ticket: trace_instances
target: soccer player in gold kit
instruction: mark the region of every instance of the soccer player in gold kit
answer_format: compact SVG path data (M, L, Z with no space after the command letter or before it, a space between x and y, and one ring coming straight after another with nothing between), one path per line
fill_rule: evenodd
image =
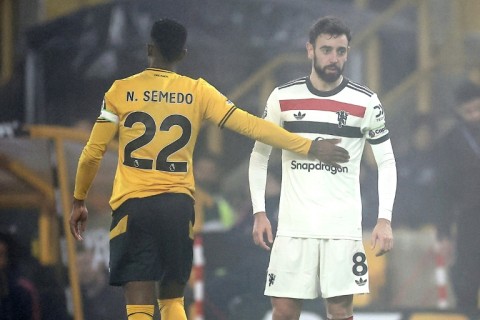
M128 320L149 320L153 318L155 303L157 299L162 320L177 320L186 319L184 307L184 290L191 271L193 253L194 195L195 191L192 160L195 145L203 120L209 121L270 145L305 155L309 154L325 163L336 166L349 160L348 152L337 146L338 140L313 141L288 132L280 127L241 110L203 79L194 79L174 73L175 67L186 54L185 47L187 32L184 26L170 19L163 19L154 23L151 32L151 42L148 46L149 68L140 73L115 82L105 95L101 111L79 160L70 223L70 231L77 240L82 240L88 216L85 200L107 146L117 133L119 140L117 169L110 203L112 210L112 222L110 230L110 285L123 286Z

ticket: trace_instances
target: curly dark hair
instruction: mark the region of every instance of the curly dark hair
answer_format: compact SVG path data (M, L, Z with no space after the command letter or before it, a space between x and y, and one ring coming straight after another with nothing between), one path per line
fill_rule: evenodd
M151 29L150 37L154 44L161 53L164 59L169 62L173 62L179 59L184 49L187 37L187 32L186 27L174 20L165 18L155 22Z
M321 34L327 34L335 36L345 35L350 43L352 36L351 31L347 25L343 21L336 17L330 16L319 18L310 29L309 34L309 43L314 44L317 38Z

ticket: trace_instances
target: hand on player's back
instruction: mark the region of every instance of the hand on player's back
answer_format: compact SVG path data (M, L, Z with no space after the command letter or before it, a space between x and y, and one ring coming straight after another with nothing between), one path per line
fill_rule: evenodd
M334 166L340 169L341 165L338 163L343 163L348 162L350 157L348 151L341 147L337 146L341 139L324 139L322 140L315 140L313 141L309 151L309 154L313 156L322 162L326 164Z

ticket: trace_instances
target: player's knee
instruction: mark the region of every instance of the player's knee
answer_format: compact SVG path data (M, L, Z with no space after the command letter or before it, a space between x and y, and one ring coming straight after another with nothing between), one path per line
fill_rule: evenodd
M330 320L344 320L351 319L351 318L353 314L350 310L343 308L338 307L336 308L328 308L327 312L328 314L327 318Z
M183 297L186 284L181 284L177 282L173 281L170 282L166 283L164 283L159 285L158 290L159 298L162 299L171 299L176 298Z
M273 307L273 315L272 319L275 320L298 320L300 316L300 310L296 310L296 309L291 307L291 306L282 305L278 305Z
M350 319L353 314L353 296L344 296L329 298L327 300L327 307L328 319L335 320L343 320Z

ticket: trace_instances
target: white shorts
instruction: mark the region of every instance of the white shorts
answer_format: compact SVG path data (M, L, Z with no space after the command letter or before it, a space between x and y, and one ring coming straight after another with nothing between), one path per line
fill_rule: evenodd
M270 258L264 295L276 297L284 297L302 299L314 299L320 296L324 298L355 294L369 293L368 267L363 244L360 240L296 238L277 236L274 242Z

